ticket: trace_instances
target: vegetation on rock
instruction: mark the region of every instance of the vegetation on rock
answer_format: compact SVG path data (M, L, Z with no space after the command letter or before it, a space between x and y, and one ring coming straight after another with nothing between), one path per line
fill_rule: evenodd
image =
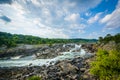
M108 35L104 38L100 38L99 41L102 43L100 44L104 43L109 45L109 43L112 41L116 42L114 44L114 46L113 46L110 44L110 46L108 47L111 47L112 46L112 48L107 48L103 47L105 48L99 48L96 54L95 61L94 60L91 64L91 68L90 70L91 74L92 74L101 80L120 80L120 57L119 59L120 53L120 40L119 42L120 38L120 34L118 34L114 36ZM105 44L104 46L106 46Z

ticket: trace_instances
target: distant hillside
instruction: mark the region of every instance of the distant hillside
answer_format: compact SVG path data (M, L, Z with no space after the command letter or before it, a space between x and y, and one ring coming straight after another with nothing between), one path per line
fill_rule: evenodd
M8 47L12 47L17 45L18 44L46 44L61 43L93 43L98 41L95 39L84 39L78 38L80 39L76 38L78 39L54 39L42 38L30 35L26 35L16 34L12 34L4 32L0 32L0 46L5 45Z

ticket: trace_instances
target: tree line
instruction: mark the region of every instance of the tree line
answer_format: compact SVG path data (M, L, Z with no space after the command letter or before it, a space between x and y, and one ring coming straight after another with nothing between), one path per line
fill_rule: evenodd
M91 42L89 43L94 42L98 41L95 39L55 39L41 38L36 36L28 35L16 34L12 34L4 32L0 32L0 46L4 45L8 47L13 47L17 45L18 44L46 44L61 43L82 43Z
M99 37L99 42L102 43L108 43L110 41L114 41L115 43L119 43L120 41L120 33L119 33L115 35L108 34L104 37Z

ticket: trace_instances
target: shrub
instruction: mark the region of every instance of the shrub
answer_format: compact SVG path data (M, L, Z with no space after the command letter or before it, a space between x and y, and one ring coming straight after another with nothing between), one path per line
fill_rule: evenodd
M100 79L101 80L119 80L120 78L120 57L119 59L120 55L120 51L116 49L107 51L105 50L99 49L96 56L96 60L91 63L91 66L90 73L94 75Z
M42 80L42 78L38 76L32 76L27 79L29 80Z

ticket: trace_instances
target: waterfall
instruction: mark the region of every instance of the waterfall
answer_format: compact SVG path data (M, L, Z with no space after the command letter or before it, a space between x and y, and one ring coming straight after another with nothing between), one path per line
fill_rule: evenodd
M75 44L75 48L73 48L69 51L71 52L76 51L80 49L81 49L81 45L79 45Z

